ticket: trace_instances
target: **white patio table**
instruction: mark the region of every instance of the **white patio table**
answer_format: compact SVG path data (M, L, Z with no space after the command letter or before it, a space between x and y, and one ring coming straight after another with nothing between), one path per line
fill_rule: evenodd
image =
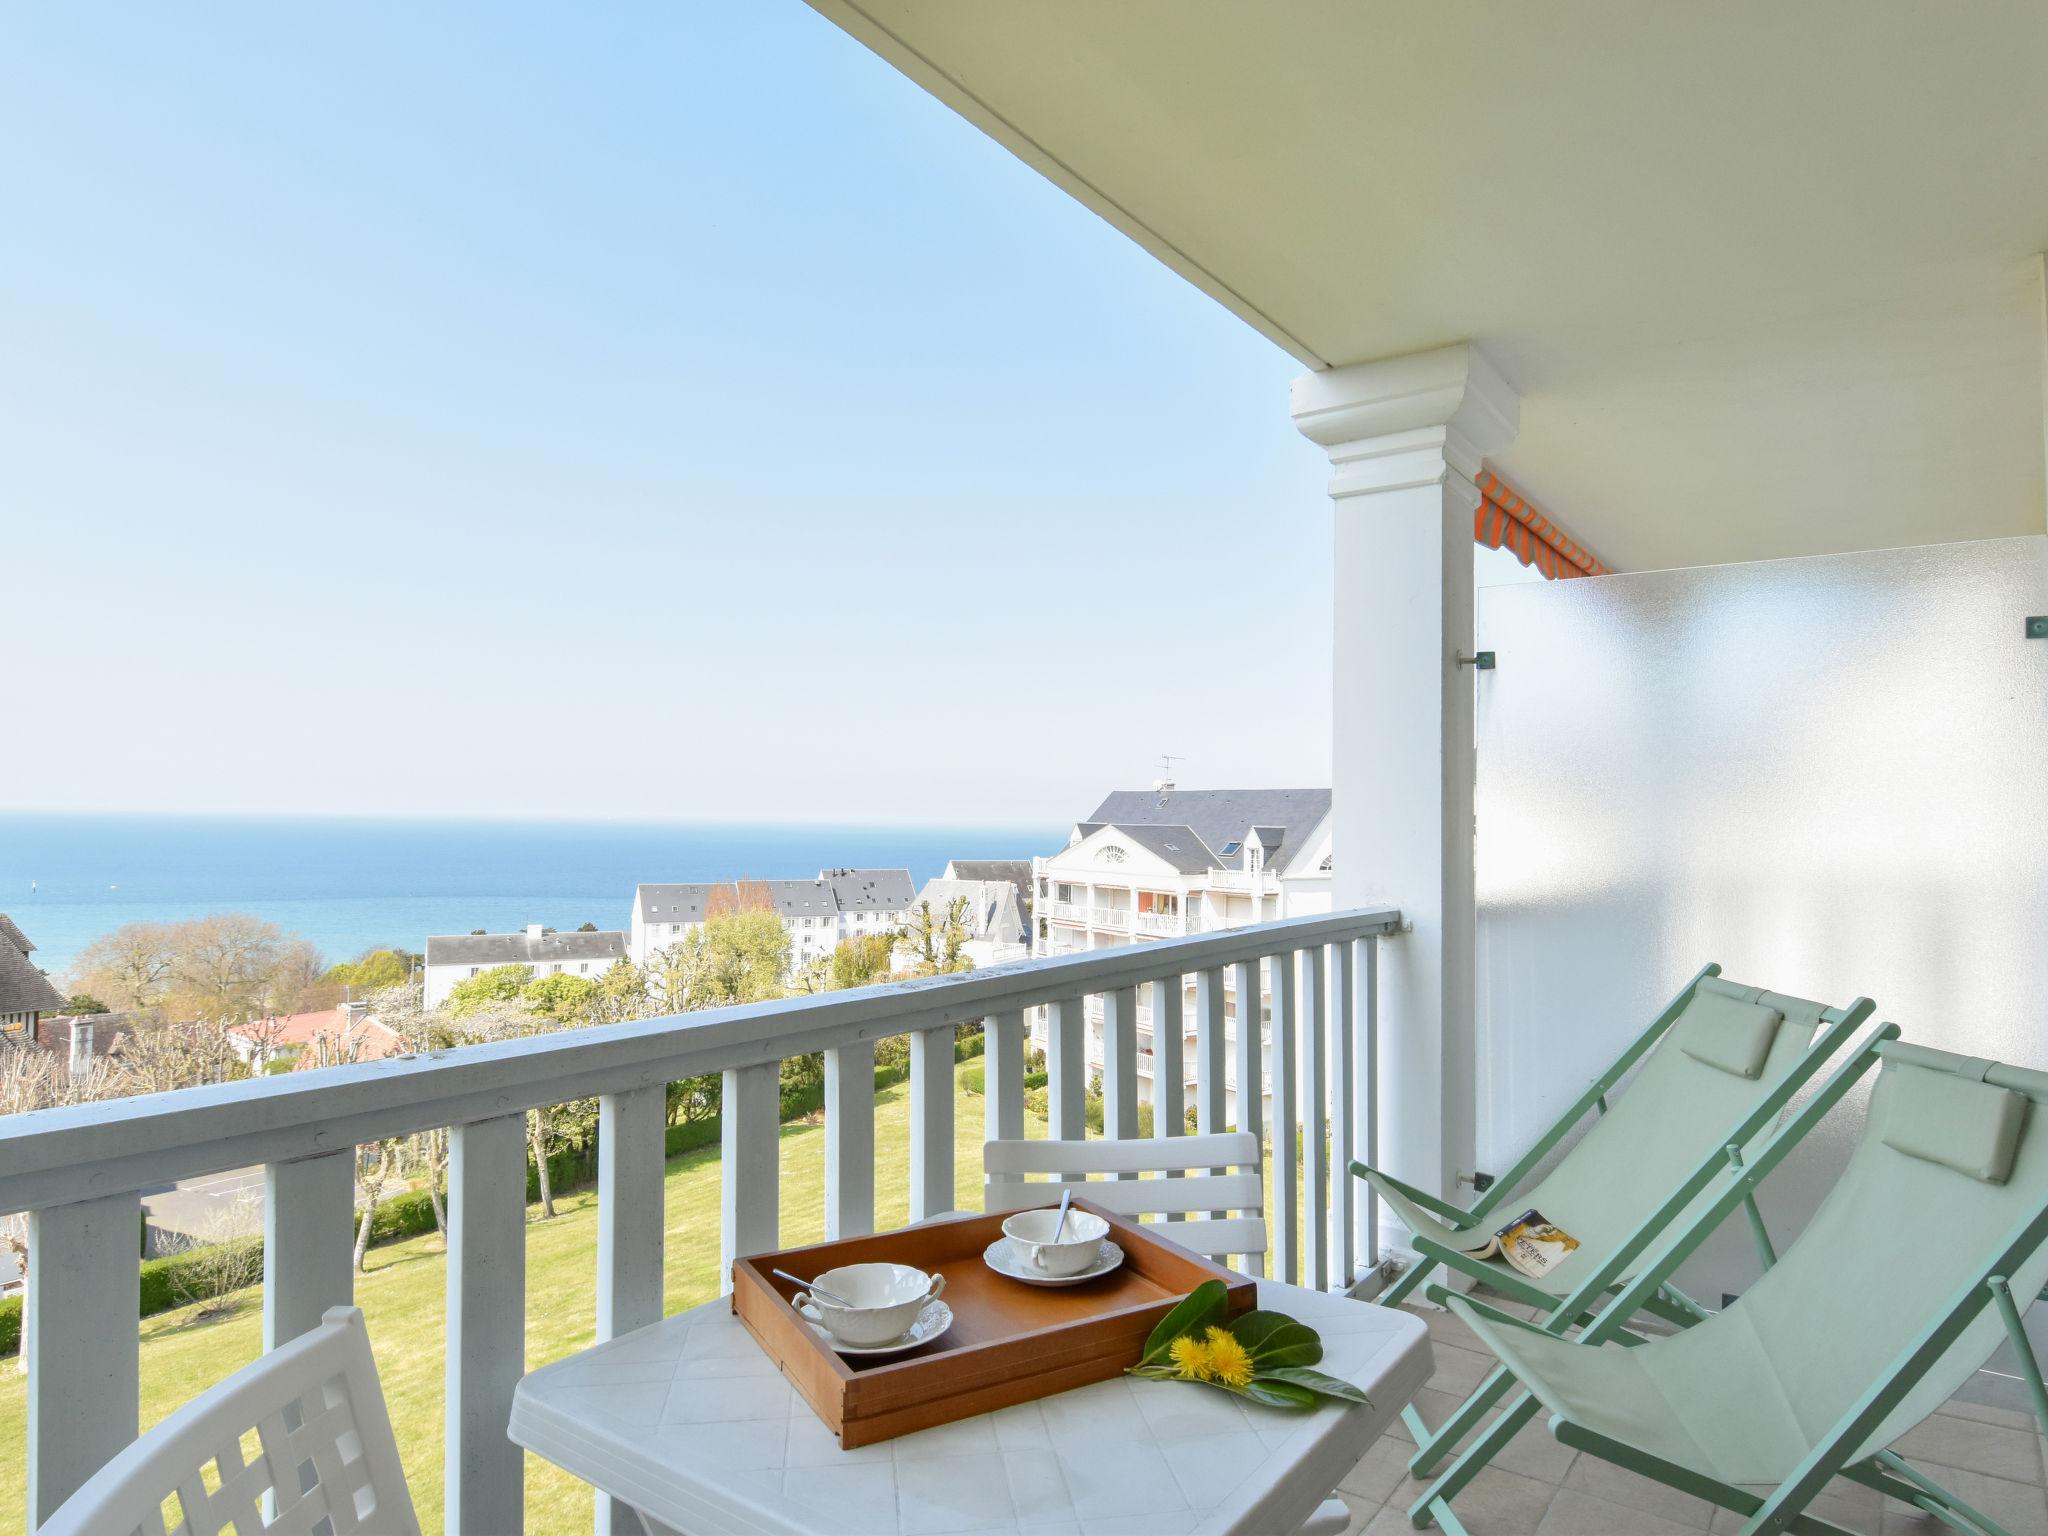
M1355 1382L1372 1398L1372 1407L1328 1404L1302 1414L1262 1408L1208 1386L1121 1378L851 1451L844 1450L720 1298L531 1373L518 1386L509 1430L513 1441L641 1512L652 1531L719 1536L1016 1532L1021 1536L1204 1533L1268 1536L1297 1530L1432 1373L1427 1329L1411 1314L1262 1280L1258 1306L1285 1312L1319 1330L1326 1351L1320 1368Z

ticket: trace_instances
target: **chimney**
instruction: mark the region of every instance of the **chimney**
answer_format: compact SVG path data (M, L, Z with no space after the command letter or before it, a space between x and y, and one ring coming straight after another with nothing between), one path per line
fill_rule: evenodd
M526 928L526 936L530 942L536 942L542 938L544 933L544 924L529 924Z

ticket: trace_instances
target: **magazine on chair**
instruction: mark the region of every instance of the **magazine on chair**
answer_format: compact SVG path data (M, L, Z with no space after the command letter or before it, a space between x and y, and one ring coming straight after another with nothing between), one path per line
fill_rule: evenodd
M1531 1208L1464 1251L1481 1259L1499 1256L1510 1266L1532 1279L1540 1279L1580 1245L1577 1240L1544 1218L1540 1212Z

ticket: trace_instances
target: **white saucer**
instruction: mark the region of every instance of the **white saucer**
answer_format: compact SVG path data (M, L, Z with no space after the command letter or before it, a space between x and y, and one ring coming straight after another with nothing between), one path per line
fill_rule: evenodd
M1063 1287L1081 1284L1112 1272L1123 1263L1125 1255L1119 1245L1107 1239L1103 1241L1101 1254L1096 1264L1087 1270L1071 1276L1050 1276L1031 1267L1017 1256L1009 1238L995 1240L984 1252L984 1262L998 1274L1028 1284L1045 1287Z
M822 1324L815 1308L807 1303L796 1308L818 1335L837 1353L847 1356L878 1356L903 1352L933 1341L944 1334L953 1324L953 1313L943 1300L934 1299L927 1303L908 1332L895 1340L876 1346L853 1346L836 1341Z

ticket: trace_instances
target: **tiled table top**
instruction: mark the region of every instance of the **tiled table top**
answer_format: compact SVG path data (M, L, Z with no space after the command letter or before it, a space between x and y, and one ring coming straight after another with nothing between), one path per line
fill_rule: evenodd
M532 1373L519 1386L509 1432L516 1442L672 1529L691 1533L887 1533L1014 1532L1022 1536L1284 1532L1292 1530L1325 1498L1432 1372L1427 1328L1409 1314L1270 1282L1259 1283L1259 1306L1287 1312L1319 1330L1325 1345L1323 1369L1352 1380L1373 1398L1373 1408L1329 1404L1304 1414L1265 1409L1204 1386L1123 1378L846 1452L719 1299Z

